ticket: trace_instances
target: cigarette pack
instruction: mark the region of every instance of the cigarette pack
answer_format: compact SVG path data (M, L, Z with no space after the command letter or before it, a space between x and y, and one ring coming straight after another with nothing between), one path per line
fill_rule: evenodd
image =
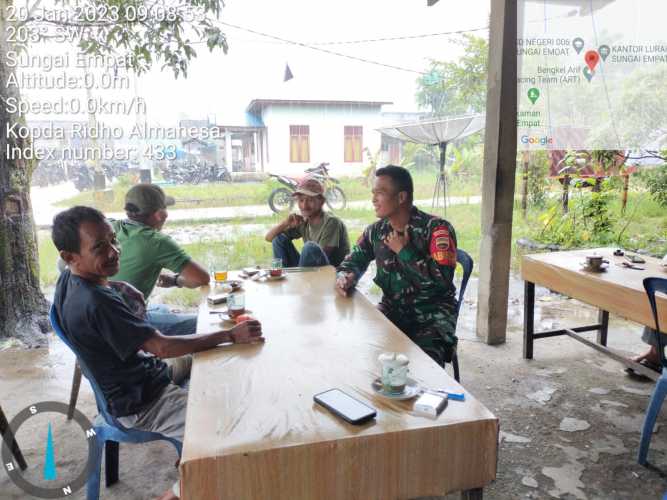
M225 293L221 293L219 294L211 295L207 297L208 303L213 305L222 303L226 302L229 295L229 294Z
M434 418L440 414L447 405L448 398L446 394L436 394L425 392L418 398L413 407L414 411L422 415Z

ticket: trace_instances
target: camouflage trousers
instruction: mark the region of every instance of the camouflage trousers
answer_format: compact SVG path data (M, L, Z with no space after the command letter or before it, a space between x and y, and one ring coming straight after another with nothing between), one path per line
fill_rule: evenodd
M455 353L458 340L455 334L456 330L456 314L449 314L441 312L421 315L407 314L402 310L388 307L382 303L377 307L391 322L405 334L439 365L444 367L445 363L451 362L454 353Z

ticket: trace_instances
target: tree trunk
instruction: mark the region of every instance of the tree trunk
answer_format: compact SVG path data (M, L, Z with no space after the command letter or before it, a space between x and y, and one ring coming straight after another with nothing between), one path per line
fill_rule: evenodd
M0 210L0 342L11 337L17 338L29 346L46 345L46 337L42 334L48 330L47 303L40 289L37 239L29 193L30 189L30 180L35 163L8 155L8 148L23 151L30 148L30 139L14 138L9 129L15 122L25 126L25 118L16 114L10 114L5 104L7 98L19 98L19 89L5 84L15 69L7 66L6 52L15 48L7 43L7 7L13 2L0 0Z

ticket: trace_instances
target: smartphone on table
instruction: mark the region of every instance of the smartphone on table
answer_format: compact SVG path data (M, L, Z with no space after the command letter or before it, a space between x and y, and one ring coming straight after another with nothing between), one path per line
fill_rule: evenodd
M351 424L359 425L368 421L375 417L377 413L374 408L356 399L339 389L330 389L330 390L314 395L314 401Z

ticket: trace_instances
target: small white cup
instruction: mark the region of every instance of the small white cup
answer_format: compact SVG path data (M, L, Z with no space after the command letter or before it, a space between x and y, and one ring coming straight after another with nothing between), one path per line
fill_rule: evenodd
M404 392L407 381L409 359L405 354L391 352L393 353L382 353L377 360L381 363L382 375L381 379L384 392L391 394L400 394Z

